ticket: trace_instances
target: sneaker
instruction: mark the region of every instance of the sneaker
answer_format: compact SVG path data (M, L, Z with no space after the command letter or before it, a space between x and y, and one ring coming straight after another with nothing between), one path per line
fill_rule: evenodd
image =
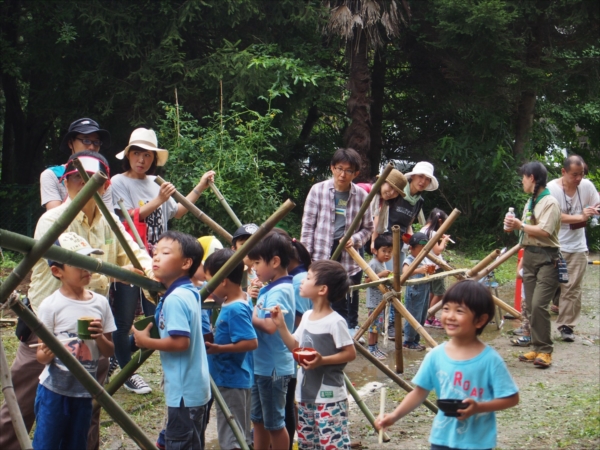
M524 336L529 334L529 329L528 331L525 327L521 326L521 327L515 329L508 333L512 333L513 335L520 336Z
M350 336L351 334L352 339L354 339L354 337L360 328L358 325L357 326L353 328L349 328ZM358 343L362 345L366 345L366 341L364 338L364 333L363 336L360 337L358 341Z
M409 349L412 350L421 351L425 350L425 346L419 344L414 342L405 343L407 342L403 343L403 348Z
M137 394L146 394L152 391L150 387L147 384L142 377L137 374L134 374L124 383L124 387L128 390Z
M537 356L534 361L534 365L543 368L547 368L551 365L552 361L552 355L549 353L538 353Z
M388 328L388 339L392 341L395 341L396 336L395 333L395 328L394 324L390 324Z
M424 324L425 327L433 327L433 319L427 319Z
M109 367L106 379L106 383L107 385L110 381L110 377L114 374L115 370L119 367L116 357L112 356L109 360Z
M431 326L434 328L440 329L443 328L443 327L440 321L436 318L434 318Z
M374 357L379 360L384 360L386 359L386 355L380 350L377 348L373 349L375 350L369 350L369 353Z
M163 429L159 434L159 435L156 442L156 447L160 450L166 450L166 444L165 433L165 429Z
M516 346L522 347L526 347L530 346L531 342L531 340L530 336L520 336L509 340L511 344L511 345Z
M533 362L535 361L538 354L537 352L533 351L532 351L519 356L519 361L526 362Z
M563 326L559 328L561 335L562 340L566 342L574 342L574 338L573 329L568 326L564 325Z

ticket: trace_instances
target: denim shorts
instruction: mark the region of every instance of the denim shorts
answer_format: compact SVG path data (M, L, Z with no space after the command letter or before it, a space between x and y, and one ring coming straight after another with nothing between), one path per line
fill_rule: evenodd
M286 395L291 375L283 376L268 376L254 375L255 379L251 395L251 421L254 423L262 423L267 431L274 431L279 430L285 427L285 413Z

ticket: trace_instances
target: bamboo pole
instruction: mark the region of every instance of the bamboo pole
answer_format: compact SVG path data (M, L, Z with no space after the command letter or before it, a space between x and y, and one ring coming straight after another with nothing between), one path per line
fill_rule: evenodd
M209 185L218 199L221 204L229 215L237 227L241 227L242 223L232 209L220 191L213 182L209 181Z
M399 376L392 370L382 362L369 353L368 349L365 348L359 344L355 342L355 346L358 352L360 353L386 375L403 389L407 392L411 392L414 388L408 383ZM438 408L428 400L423 401L423 405L436 414L438 412Z
M180 203L193 215L208 226L215 232L225 239L228 243L232 244L232 236L211 218L203 212L177 190L170 196ZM161 176L157 176L154 181L160 186L166 182Z
M118 279L150 291L164 291L166 290L162 284L151 279L128 270L123 269L117 265L102 261L100 259L82 255L57 246L52 245L42 256L45 258L87 270L96 273L100 273L109 277ZM22 253L29 253L34 246L38 241L28 237L2 229L0 229L0 245L8 249Z
M365 283L350 286L349 291L351 292L356 290L360 290L372 287L377 287L380 285L384 285L392 287L394 282L393 278L389 278L385 277L387 278L382 278L378 280L372 281Z
M509 250L499 257L492 263L484 269L477 272L472 278L478 280L486 276L499 266L509 259L519 251L521 247L521 244L517 244Z
M235 436L237 440L241 450L249 450L249 447L242 432L238 426L237 422L235 418L228 407L211 375L210 377L211 391L226 420Z
M406 281L404 285L407 286L415 285L424 284L440 279L446 278L450 276L456 276L460 274L465 274L469 269L454 269L450 271L446 271L425 276L426 277L415 279L410 279Z
M392 227L392 239L393 269L393 286L395 291L399 293L401 292L401 285L400 280L401 276L400 255L401 249L400 228L397 224ZM397 373L404 373L402 338L402 316L399 310L396 310L396 315L394 323L394 331L397 338L394 340L395 354L395 365ZM390 306L395 308L395 306L391 305ZM387 326L389 327L389 322Z
M381 187L386 180L390 172L394 169L394 165L391 163L388 164L375 183L372 187L370 192L366 198L353 221L343 237L339 242L338 246L331 257L330 260L337 260L340 256L348 241L355 232L359 225L365 213L370 206L372 200L379 191Z
M141 238L137 229L134 224L128 211L124 204L122 197L117 203L120 208L122 212L123 216L127 222L134 236L135 241L141 249L145 249L145 246Z
M33 449L31 441L23 420L19 405L13 387L10 370L1 336L0 337L0 383L2 387L2 391L5 400L15 433L19 442L21 449L28 450Z
M501 251L497 249L493 251L478 263L474 266L470 270L467 274L468 277L472 277L476 275L478 271L482 269L490 264L500 256Z
M115 220L110 210L109 211L101 197L96 191L93 196L96 203L117 239L123 248L133 266L145 273L144 269L135 255L129 244ZM83 166L77 157L73 161L74 166L76 167L82 179L87 183L89 177Z
M374 416L360 396L357 390L355 389L350 380L344 372L344 379L346 386L348 390L363 413L375 429L375 418ZM384 432L383 437L383 442L389 442L390 438L388 434ZM360 346L360 344L357 345Z

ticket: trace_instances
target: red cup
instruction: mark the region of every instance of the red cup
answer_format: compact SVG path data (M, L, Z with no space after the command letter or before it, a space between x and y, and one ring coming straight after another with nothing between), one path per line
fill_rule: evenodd
M317 351L313 348L307 347L300 347L293 350L293 356L294 360L300 364L303 364L314 360L316 356L313 352Z

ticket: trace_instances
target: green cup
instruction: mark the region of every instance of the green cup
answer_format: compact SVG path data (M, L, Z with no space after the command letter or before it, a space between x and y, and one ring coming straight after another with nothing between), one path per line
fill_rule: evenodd
M152 322L153 326L150 330L150 337L154 339L160 339L159 333L156 325L154 316L148 316L133 323L134 327L138 330L143 330Z
M79 339L88 340L92 339L91 335L88 329L91 323L91 322L95 320L93 317L89 317L80 317L77 322L77 331Z

